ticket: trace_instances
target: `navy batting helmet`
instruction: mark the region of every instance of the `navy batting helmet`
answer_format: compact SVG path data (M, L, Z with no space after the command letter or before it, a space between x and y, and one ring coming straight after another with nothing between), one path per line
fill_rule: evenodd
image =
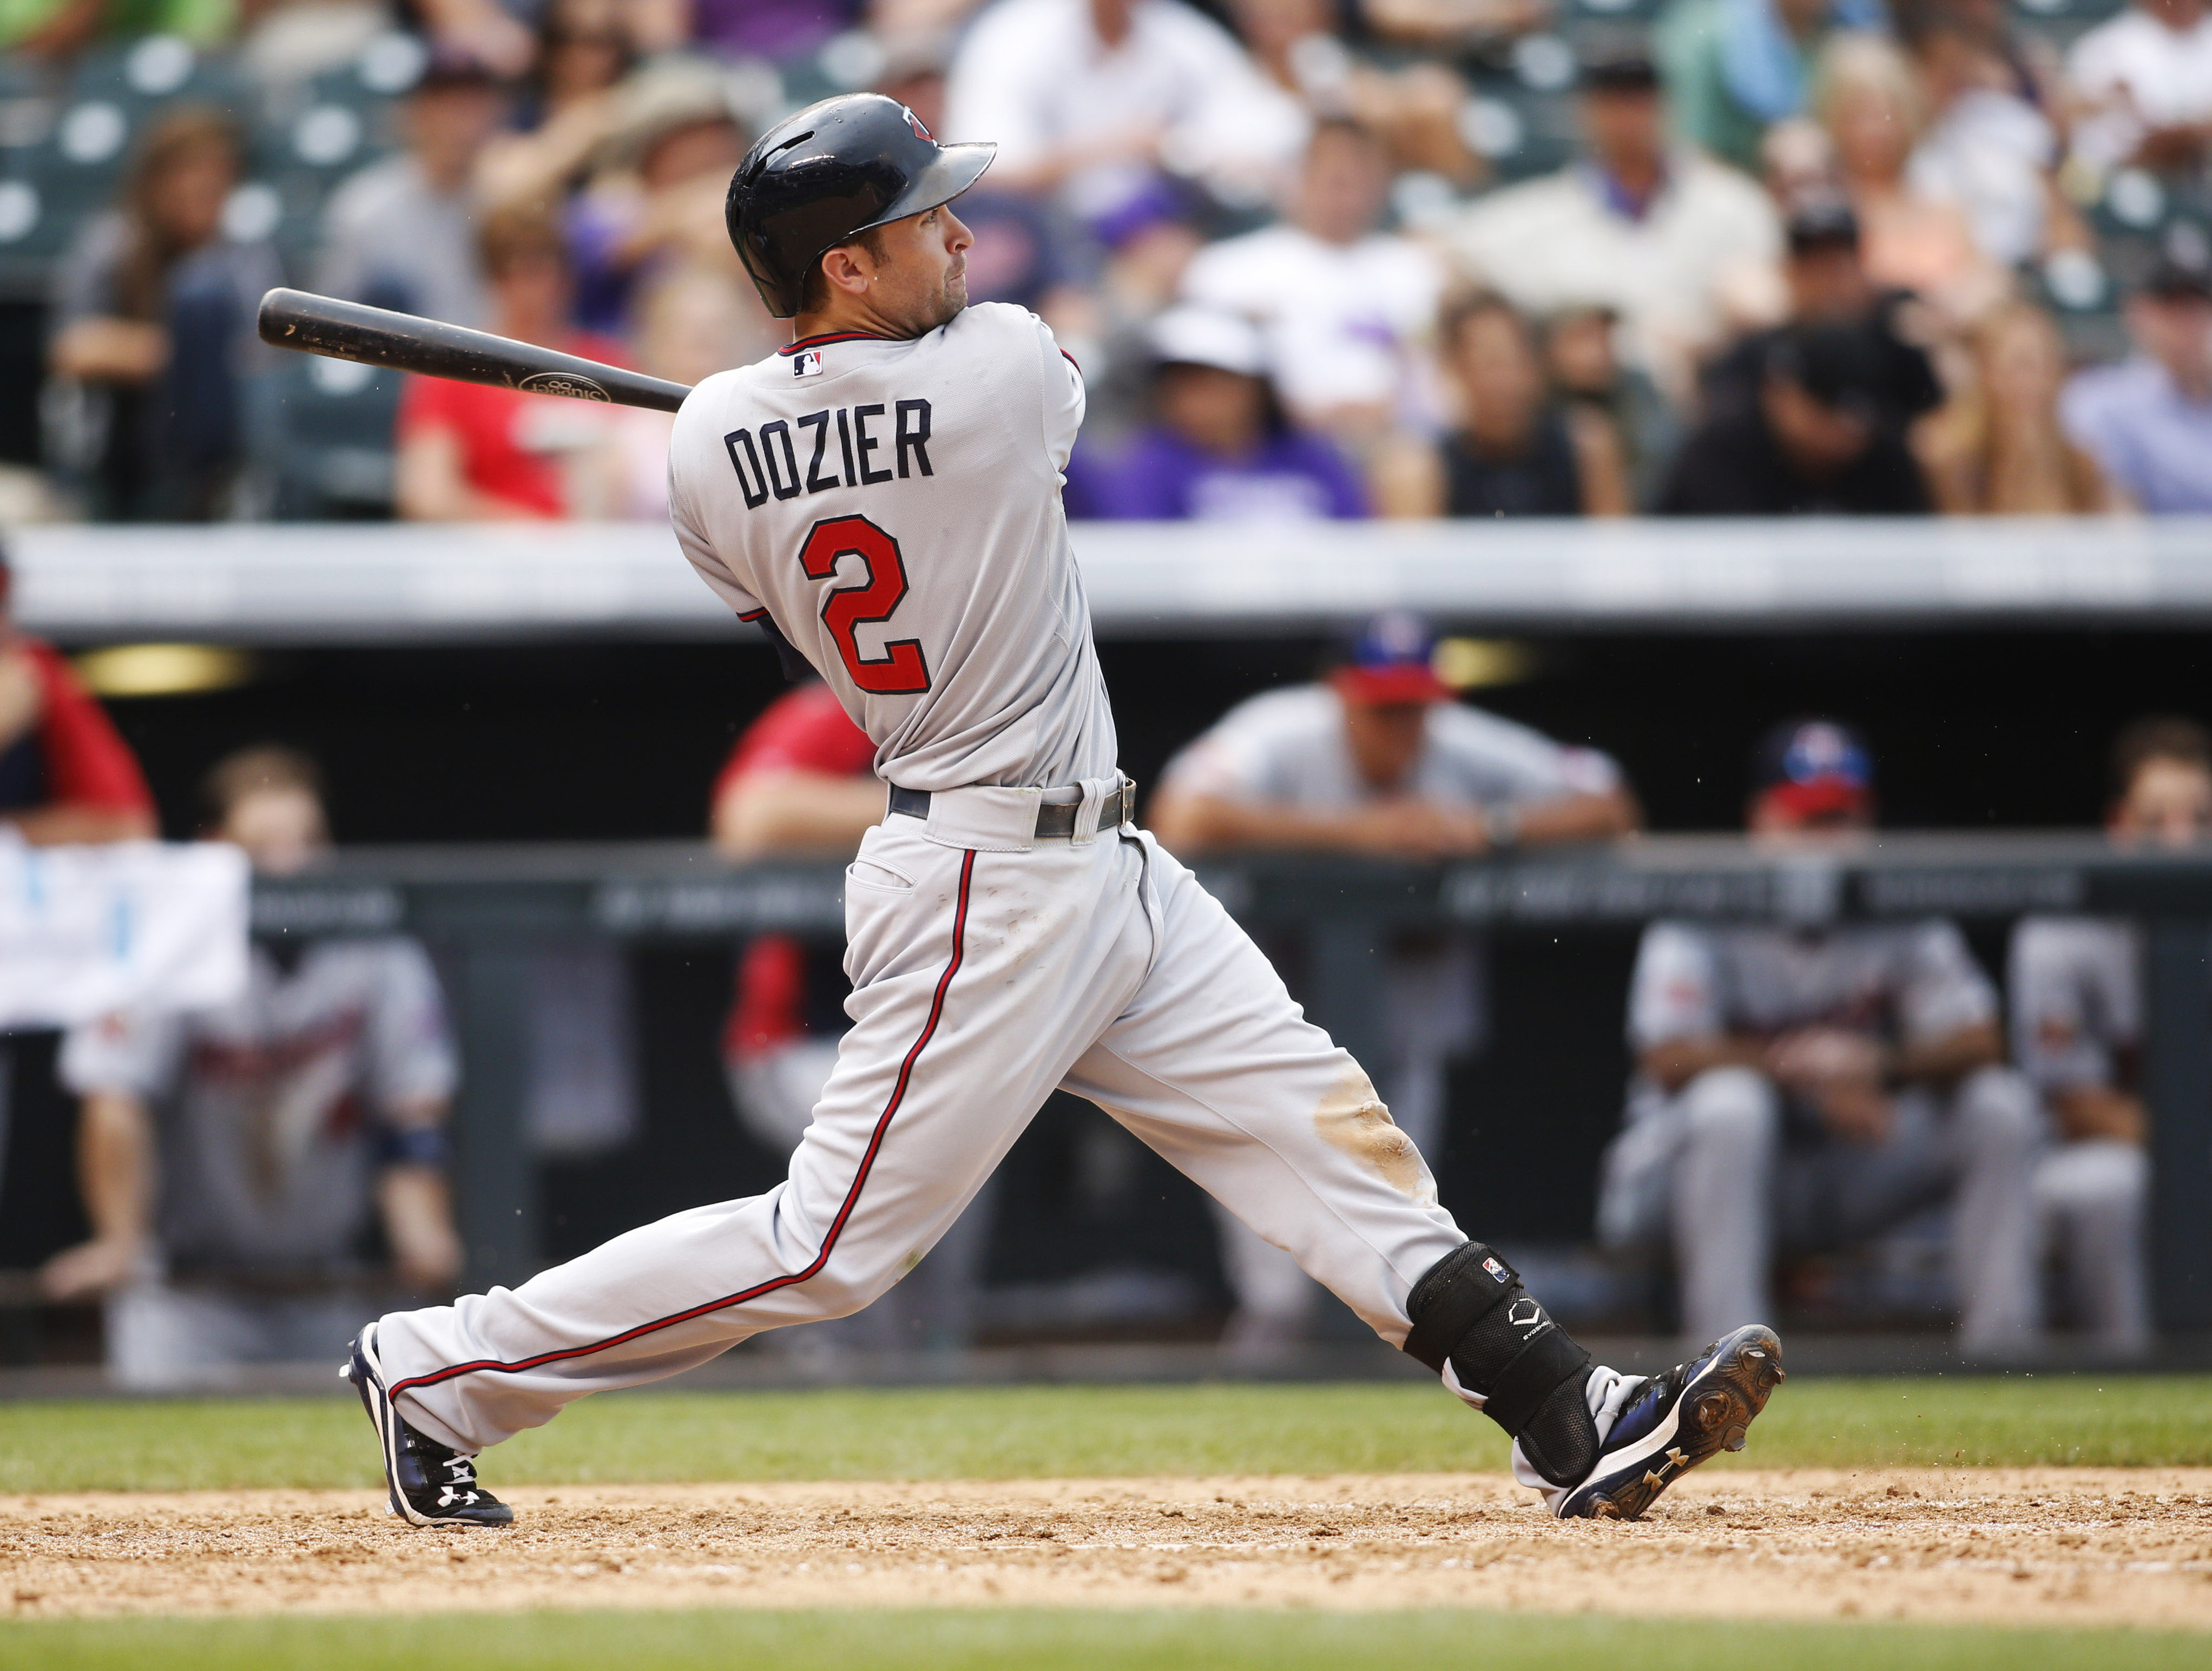
M867 229L934 208L963 192L983 173L996 152L993 143L939 145L908 106L881 94L855 93L810 105L770 129L752 146L732 179L725 204L729 236L772 315L787 319L800 311L808 272L824 252Z

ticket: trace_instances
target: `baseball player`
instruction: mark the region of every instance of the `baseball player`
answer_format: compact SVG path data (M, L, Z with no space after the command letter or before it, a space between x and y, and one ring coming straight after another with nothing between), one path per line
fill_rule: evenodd
M1181 854L1260 846L1333 850L1418 859L1474 856L1497 848L1614 836L1636 828L1638 811L1612 760L1591 750L1559 745L1521 726L1459 703L1434 670L1435 640L1424 622L1394 614L1373 621L1344 651L1324 680L1266 692L1238 705L1170 762L1150 815L1156 833ZM1378 973L1385 987L1388 1053L1376 1074L1396 1123L1424 1152L1432 1152L1443 1132L1449 1059L1481 1049L1486 1031L1485 962L1478 939L1467 933L1425 932L1395 938ZM1224 1339L1237 1349L1263 1353L1298 1339L1317 1290L1288 1255L1260 1238L1217 1203L1224 1266L1238 1306Z
M1775 1249L1815 1249L1868 1237L1946 1198L1954 1206L1950 1249L1964 1347L1977 1353L2015 1352L2031 1340L2036 1316L2029 1181L2040 1124L2027 1082L2004 1066L1996 994L1954 925L1934 920L1905 924L1711 926L1658 921L1645 932L1631 983L1628 1029L1638 1062L1624 1128L1605 1155L1598 1212L1599 1240L1612 1247L1671 1246L1680 1278L1685 1333L1735 1307L1763 1306ZM1850 728L1816 719L1777 726L1759 746L1748 820L1753 834L1779 841L1872 828L1872 756Z
M82 1102L79 1133L81 1182L94 1238L57 1255L41 1273L46 1291L62 1298L105 1292L109 1372L122 1384L143 1389L203 1382L240 1362L300 1363L392 1301L394 1288L448 1292L463 1260L447 1197L443 1121L457 1072L439 984L422 947L403 936L367 935L256 944L245 993L205 1012L122 1013L71 1030L61 1051L60 1076ZM258 747L228 757L207 778L211 836L242 846L264 873L295 872L329 845L318 777L311 763L287 750ZM389 1274L363 1262L360 1243L374 1221L391 1250Z
M393 1510L416 1524L503 1524L512 1516L476 1479L476 1454L590 1394L684 1371L762 1329L852 1313L890 1288L951 1224L1055 1085L1097 1102L1515 1437L1516 1473L1561 1516L1634 1517L1683 1470L1742 1440L1782 1371L1774 1334L1748 1323L1668 1374L1645 1380L1595 1366L1492 1251L1463 1237L1360 1066L1304 1018L1267 960L1184 867L1137 829L1058 490L1085 406L1082 375L1035 316L1007 304L965 307L966 230L950 204L990 163L991 144L939 146L906 106L863 94L810 106L763 134L731 184L728 229L772 313L797 321L787 349L699 385L680 412L671 453L671 516L684 551L714 591L823 678L873 743L888 805L845 873L850 1027L785 1182L755 1198L700 1207L635 1230L518 1286L385 1317L357 1336L348 1370L378 1431Z
M2142 1243L2150 1176L2147 1111L2139 1095L2143 1010L2141 929L2129 920L2038 915L2018 922L2009 948L2009 987L2015 1060L2043 1095L2053 1139L2037 1163L2033 1189L2043 1243L2059 1258L2068 1305L2097 1350L2113 1357L2138 1356L2149 1346L2151 1329ZM2110 838L2122 847L2188 848L2212 840L2212 739L2202 726L2185 719L2154 716L2123 729L2112 749L2116 796L2106 817Z

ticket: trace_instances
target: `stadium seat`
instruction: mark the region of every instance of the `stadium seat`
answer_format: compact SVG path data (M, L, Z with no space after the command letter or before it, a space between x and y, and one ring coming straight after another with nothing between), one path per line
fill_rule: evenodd
M393 430L403 378L398 373L317 356L286 355L252 386L250 422L256 459L272 480L275 517L294 520L382 518L391 515L393 501Z

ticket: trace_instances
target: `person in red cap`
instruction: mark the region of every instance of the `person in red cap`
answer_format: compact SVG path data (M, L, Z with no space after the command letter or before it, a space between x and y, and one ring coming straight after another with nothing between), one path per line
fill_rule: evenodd
M4 552L0 550L0 841L11 835L36 846L150 838L157 833L154 803L137 763L112 724L65 660L52 646L16 629L11 611L11 572Z
M1226 848L1285 848L1421 860L1469 857L1516 846L1613 837L1638 826L1639 809L1612 760L1591 749L1559 744L1527 728L1463 704L1436 671L1436 641L1425 624L1410 615L1376 619L1337 657L1322 681L1265 693L1237 706L1170 762L1148 820L1163 843L1184 858ZM1446 1106L1445 1072L1450 1058L1480 1049L1486 1030L1482 950L1474 935L1453 933L1402 937L1385 965L1391 1046L1376 1079L1395 1121L1424 1152L1435 1153ZM1263 1354L1292 1344L1303 1334L1317 1288L1289 1256L1218 1209L1224 1266L1238 1306L1226 1340L1234 1348Z
M1731 927L1664 921L1646 929L1632 981L1627 1027L1637 1062L1623 1130L1607 1151L1601 1178L1598 1232L1605 1246L1670 1250L1680 1285L1681 1329L1692 1336L1716 1316L1772 1316L1770 1277L1777 1255L1819 1251L1868 1239L1948 1200L1951 1282L1960 1316L1960 1346L1972 1355L2004 1357L2029 1346L2039 1327L2031 1179L2041 1135L2036 1097L2025 1079L2004 1066L1996 994L1956 927L1945 920L1835 925L1821 919ZM1758 748L1746 821L1755 836L1793 842L1856 836L1875 827L1873 757L1857 732L1833 720L1809 718L1777 726Z

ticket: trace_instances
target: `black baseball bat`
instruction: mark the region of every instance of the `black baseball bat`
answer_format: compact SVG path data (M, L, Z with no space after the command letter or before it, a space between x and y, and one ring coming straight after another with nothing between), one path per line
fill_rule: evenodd
M442 378L545 394L674 411L690 391L687 386L454 325L282 287L267 292L259 305L258 330L262 340L275 346Z

